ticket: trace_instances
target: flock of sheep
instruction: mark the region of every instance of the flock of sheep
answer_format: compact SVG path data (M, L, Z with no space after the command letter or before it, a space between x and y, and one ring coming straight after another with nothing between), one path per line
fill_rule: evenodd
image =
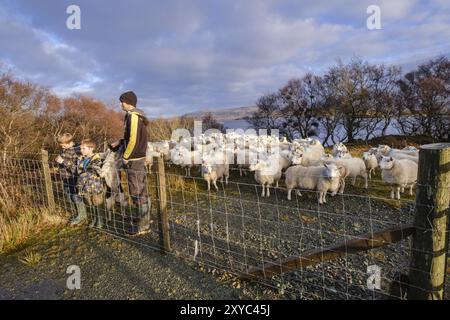
M400 192L409 187L411 194L417 179L418 163L418 150L414 147L407 147L403 149L393 149L386 145L382 145L364 152L361 158L352 156L345 145L341 143L334 145L331 154L327 154L322 144L317 139L296 139L290 142L285 138L231 133L224 134L217 133L209 135L203 135L196 137L183 138L178 141L165 141L149 143L147 151L147 162L151 168L153 157L163 156L169 163L185 168L188 177L191 169L196 164L200 169L209 191L212 184L218 191L217 180L228 183L230 164L236 164L239 169L241 176L246 175L248 170L254 172L254 176L257 183L262 186L262 197L270 197L270 186L278 187L279 181L284 173L287 190L287 198L291 201L291 193L295 188L298 196L302 195L300 190L314 190L318 192L319 204L326 203L326 194L344 193L345 181L348 177L354 186L358 177L362 178L366 189L374 170L380 167L382 180L392 187L391 198L400 199Z

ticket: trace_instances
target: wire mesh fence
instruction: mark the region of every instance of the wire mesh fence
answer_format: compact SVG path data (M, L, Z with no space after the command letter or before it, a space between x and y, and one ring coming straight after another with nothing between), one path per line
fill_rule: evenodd
M307 190L293 193L292 201L287 200L287 192L282 178L278 187L271 188L269 197L261 197L261 186L256 183L251 172L241 174L241 168L231 167L229 182L219 181L217 191L213 187L209 191L200 171L195 166L187 176L185 169L155 158L158 165L146 171L146 188L151 205L149 231L142 234L136 231L142 216L139 208L128 199L124 200L107 185L100 205L87 205L88 223L100 214L104 220L101 230L115 236L228 272L240 278L264 285L278 291L281 297L297 299L404 299L413 285L408 276L412 270L411 260L414 249L411 236L418 231L413 227L417 205L414 197L407 194L400 201L389 198L390 191L377 176L369 182L367 190L359 180L353 187L350 180L344 194L328 196L326 204L319 204L317 191ZM68 190L67 181L60 175L57 164L51 160L47 162L38 157L8 157L0 163L0 192L4 192L2 199L25 205L46 206L52 197L56 207L76 215L77 210ZM118 170L119 191L125 195L129 194L127 170ZM46 184L45 167L49 169L51 184ZM167 217L168 228L164 228L164 216Z

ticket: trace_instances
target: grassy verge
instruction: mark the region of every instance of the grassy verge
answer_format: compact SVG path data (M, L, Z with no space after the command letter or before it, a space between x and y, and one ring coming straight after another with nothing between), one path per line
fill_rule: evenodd
M27 245L32 238L41 232L50 228L62 225L66 220L65 214L58 212L52 212L46 208L34 208L29 207L25 208L19 208L12 212L0 212L0 254L7 253L19 250Z

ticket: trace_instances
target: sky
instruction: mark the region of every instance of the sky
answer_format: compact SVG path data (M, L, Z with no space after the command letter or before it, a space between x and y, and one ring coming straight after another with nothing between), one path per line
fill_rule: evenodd
M138 0L117 1L105 0L1 0L0 5L0 69L10 71L19 78L32 81L49 88L56 94L63 97L82 93L96 98L119 109L118 98L123 91L133 90L138 96L138 105L151 117L179 115L197 110L247 106L254 105L260 96L276 91L290 79L311 72L322 74L339 59L346 61L356 56L373 63L397 64L407 71L428 60L440 55L450 55L450 1L446 0L334 0L238 0L172 0L160 1ZM66 12L68 5L78 5L81 11L81 29L68 30L66 23L69 16ZM367 8L370 4L380 7L381 29L371 30L367 28Z

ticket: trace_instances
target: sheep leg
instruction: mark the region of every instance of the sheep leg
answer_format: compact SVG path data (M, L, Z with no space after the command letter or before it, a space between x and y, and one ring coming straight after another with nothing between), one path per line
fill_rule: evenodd
M291 200L291 195L292 189L289 189L288 187L287 200Z
M114 195L111 196L106 198L106 207L109 212L113 207L115 202Z
M397 187L397 200L400 200L400 187Z
M344 178L342 179L341 180L341 185L340 183L339 193L342 194L344 193L345 185L345 178Z
M403 184L400 188L400 192L403 193L404 193L404 186Z
M302 196L301 192L299 191L301 190L296 190L297 197L298 196Z
M415 185L411 184L410 187L410 195L413 196L413 186Z
M242 169L243 168L239 167L240 177L244 176L243 175Z
M207 190L210 191L210 182L211 181L207 180Z
M225 184L228 185L228 181L229 177L228 175L226 176L225 177Z
M391 187L391 199L394 199L394 187Z
M323 193L321 190L319 193L318 191L319 200L319 204L323 204Z
M267 185L266 188L266 197L270 197L270 193L269 189L270 185Z
M216 189L216 191L219 191L216 181L217 180L213 180L213 183Z
M367 172L364 172L364 176L363 177L365 181L365 187L367 190L368 186L368 181Z
M276 183L276 188L279 188L279 180L277 180Z
M356 182L356 176L354 176L352 180L352 186L355 186Z
M262 190L261 197L264 197L265 195L265 186L266 185L262 184Z

